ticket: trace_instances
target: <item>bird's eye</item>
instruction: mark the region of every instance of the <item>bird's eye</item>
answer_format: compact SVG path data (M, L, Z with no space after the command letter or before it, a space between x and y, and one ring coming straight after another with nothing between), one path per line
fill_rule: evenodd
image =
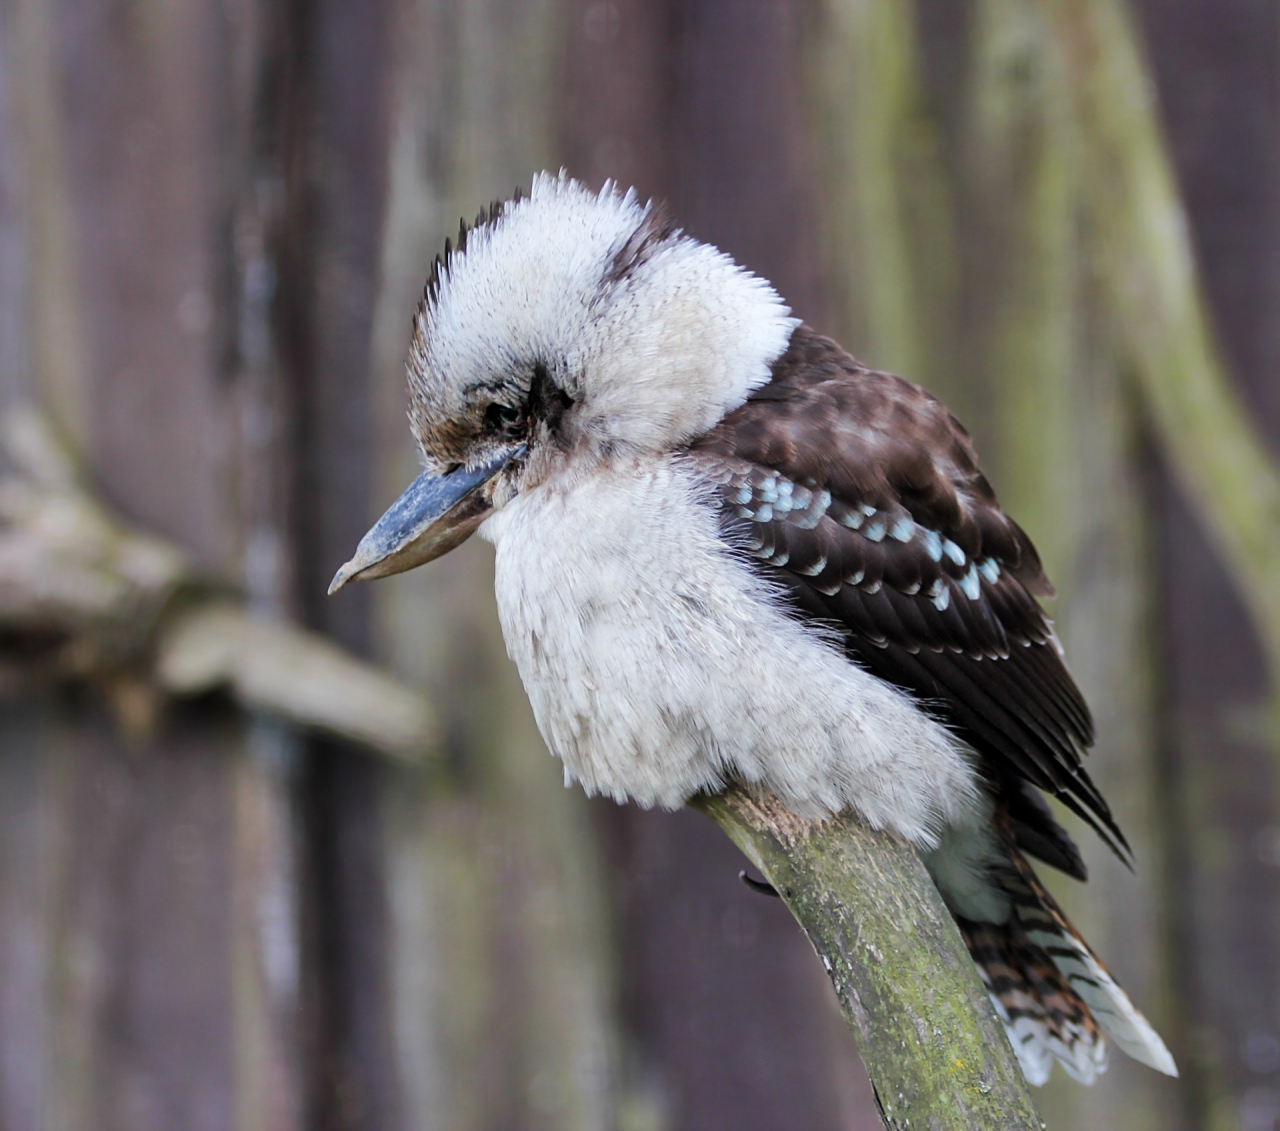
M492 403L486 410L484 418L485 430L492 433L502 432L510 434L519 430L523 425L523 415L520 409L498 403Z

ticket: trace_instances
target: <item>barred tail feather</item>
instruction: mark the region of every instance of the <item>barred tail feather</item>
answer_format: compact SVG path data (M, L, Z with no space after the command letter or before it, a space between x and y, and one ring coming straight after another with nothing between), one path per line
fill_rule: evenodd
M1037 1085L1045 1083L1055 1058L1074 1079L1089 1085L1107 1068L1105 1033L1129 1056L1165 1074L1177 1076L1176 1066L1164 1043L1075 930L1015 846L1008 845L1012 870L1000 877L1013 905L1008 921L998 924L956 919L1028 1080Z
M1043 948L1031 942L1015 916L1003 924L979 923L962 919L957 921L1026 1076L1033 1085L1046 1083L1055 1058L1075 1080L1090 1085L1107 1066L1106 1041L1089 1011Z
M1017 915L1030 941L1048 954L1091 1013L1098 1024L1123 1052L1141 1063L1170 1076L1178 1076L1174 1060L1159 1035L1110 975L1089 946L1068 920L1022 855L1016 851L1012 854L1021 890L1013 892Z

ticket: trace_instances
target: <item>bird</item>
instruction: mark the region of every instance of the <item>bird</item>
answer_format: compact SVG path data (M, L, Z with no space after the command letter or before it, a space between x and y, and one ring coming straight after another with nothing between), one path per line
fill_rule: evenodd
M496 601L503 633L548 748L588 794L671 809L734 782L770 791L802 819L849 811L913 844L956 922L1029 1082L1043 1084L1056 1060L1074 1079L1091 1084L1107 1065L1107 1041L1159 1072L1177 1075L1171 1053L1042 885L1030 858L1085 881L1082 855L1044 798L1052 795L1127 860L1129 845L1081 759L1094 740L1093 722L1039 599L1054 595L1029 537L1002 509L979 467L971 437L944 406L918 384L868 367L793 315L771 284L679 227L665 207L609 183L596 192L564 173L538 173L529 191L485 208L436 259L415 314L408 360L409 418L424 470L365 536L330 588L405 571L444 555L476 532L494 546Z

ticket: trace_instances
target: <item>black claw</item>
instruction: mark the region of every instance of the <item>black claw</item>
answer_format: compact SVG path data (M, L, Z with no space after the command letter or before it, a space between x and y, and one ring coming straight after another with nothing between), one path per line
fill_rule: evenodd
M739 872L739 879L751 890L759 894L776 898L780 898L779 892L768 882L754 879L744 870Z
M885 1128L890 1128L892 1125L886 1113L882 1102L874 1083L872 1081L873 1096L877 1109Z

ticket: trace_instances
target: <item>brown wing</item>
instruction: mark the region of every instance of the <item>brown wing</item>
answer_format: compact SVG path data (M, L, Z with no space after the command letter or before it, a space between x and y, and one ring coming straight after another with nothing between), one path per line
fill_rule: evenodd
M1049 622L1033 597L1053 595L1030 540L1001 510L977 463L969 436L943 406L920 387L893 376L866 370L830 340L801 325L766 385L691 447L689 455L718 493L724 534L748 554L759 569L785 586L798 610L841 630L850 659L911 694L982 753L988 774L1026 827L1023 847L1074 874L1083 870L1073 844L1018 779L1051 792L1098 830L1105 840L1127 846L1104 800L1081 765L1081 755L1094 739L1090 713L1063 662Z

